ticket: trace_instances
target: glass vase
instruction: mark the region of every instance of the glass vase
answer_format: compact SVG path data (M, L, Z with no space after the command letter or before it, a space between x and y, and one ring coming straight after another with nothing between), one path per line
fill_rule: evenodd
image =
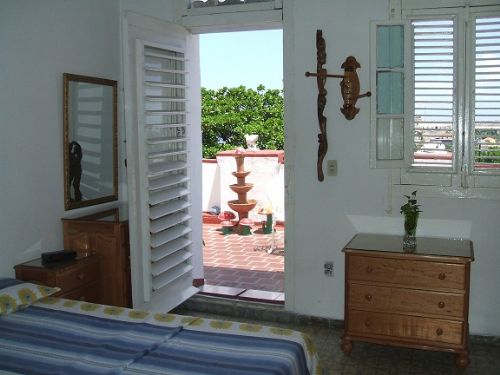
M409 250L414 250L416 247L416 233L419 214L418 212L410 212L404 214L404 226L405 232L403 240L403 248Z

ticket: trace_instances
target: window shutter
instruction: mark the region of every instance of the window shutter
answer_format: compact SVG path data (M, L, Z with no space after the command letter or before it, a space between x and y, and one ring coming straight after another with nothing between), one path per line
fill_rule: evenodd
M144 300L149 302L156 293L161 293L166 309L172 308L198 291L192 284L192 246L190 176L190 140L187 136L187 110L186 59L184 50L176 46L163 45L141 41L137 41L137 48L138 126L143 128L137 133L144 138L138 140L138 157L141 162L139 174L144 173L144 183L140 185L139 200L138 204L146 208L147 214L141 218L144 230L142 238L143 256L143 267L145 271L145 281Z
M454 102L456 102L455 55L454 19L421 19L412 21L413 33L414 99L414 115L413 119L414 127L414 143L413 167L441 168L446 167L451 169L457 142L455 134L457 128Z
M473 17L473 35L472 40L474 53L473 58L474 69L472 73L474 85L471 97L473 103L471 115L473 127L473 160L474 170L486 174L500 174L500 14L491 14Z
M408 165L408 154L405 145L410 134L408 117L409 99L409 80L407 79L409 68L408 64L409 56L406 49L408 34L407 30L408 26L405 22L371 22L371 85L372 89L371 110L370 167L375 168L401 168Z

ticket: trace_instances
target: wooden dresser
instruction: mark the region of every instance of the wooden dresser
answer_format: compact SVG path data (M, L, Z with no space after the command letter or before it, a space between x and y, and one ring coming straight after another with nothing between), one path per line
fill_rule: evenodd
M99 258L99 277L101 288L100 294L101 298L99 303L125 307L131 307L131 288L128 233L128 221L120 216L121 212L117 209L112 209L95 214L73 219L62 219L63 227L64 248L84 252L95 252Z
M71 261L47 264L42 262L40 258L24 263L15 266L15 274L17 279L41 284L53 287L58 286L62 289L54 296L96 303L100 302L99 265L99 260L97 256L92 255L85 258Z
M435 238L417 238L417 246L414 252L405 252L402 247L402 236L358 234L344 247L345 258L345 327L341 346L344 353L350 354L353 346L352 341L360 341L430 350L451 352L456 354L456 366L464 368L469 364L468 329L470 264L473 260L473 246L470 240Z

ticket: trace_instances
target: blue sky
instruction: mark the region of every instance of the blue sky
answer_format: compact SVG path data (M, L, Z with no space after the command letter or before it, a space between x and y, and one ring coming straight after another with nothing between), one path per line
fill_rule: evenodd
M217 89L225 86L230 87L244 86L255 89L259 84L263 84L267 89L282 89L283 72L282 67L283 54L282 37L282 30L266 30L262 31L237 32L205 34L200 35L201 86L210 89Z

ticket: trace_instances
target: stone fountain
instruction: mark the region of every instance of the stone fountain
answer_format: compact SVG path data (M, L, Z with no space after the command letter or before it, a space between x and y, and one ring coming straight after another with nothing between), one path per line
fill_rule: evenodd
M244 182L246 178L250 173L250 171L244 171L244 150L237 149L234 157L235 157L237 168L236 172L232 172L232 175L237 178L237 183L229 186L231 190L238 195L238 199L228 201L229 207L238 214L239 221L248 217L248 213L256 206L257 202L255 199L247 199L247 193L253 188L253 184Z

